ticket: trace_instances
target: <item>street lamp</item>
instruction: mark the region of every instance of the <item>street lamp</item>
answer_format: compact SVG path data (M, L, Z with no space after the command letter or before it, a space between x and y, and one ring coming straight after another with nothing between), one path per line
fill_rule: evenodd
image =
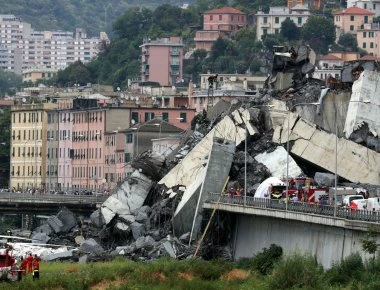
M288 208L288 200L289 180L289 154L290 154L289 150L289 146L290 128L289 129L290 125L289 118L290 120L290 114L294 108L295 108L298 106L303 106L314 105L316 106L321 104L317 102L313 102L315 103L299 103L294 105L289 109L287 119L287 143L286 148L287 152L286 167L286 196L285 209L287 212Z
M337 211L337 192L338 172L338 157L337 159L338 151L338 139L339 139L338 135L337 116L337 112L335 112L335 163L334 176L335 174L334 181L334 196L333 200L334 204L334 217L336 217ZM350 101L342 102L341 105L347 103L358 103L369 104L372 102L369 100L364 100L362 101Z
M52 151L51 145L51 141L52 141L55 139L51 137L46 139L48 140L48 150L49 166L48 171L49 179L48 194L50 194L51 188L51 163L52 155L53 155L51 151Z

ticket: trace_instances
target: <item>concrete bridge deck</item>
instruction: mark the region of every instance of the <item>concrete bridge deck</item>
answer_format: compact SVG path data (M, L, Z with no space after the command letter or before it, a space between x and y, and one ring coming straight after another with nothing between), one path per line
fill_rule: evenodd
M329 205L323 205L299 202L286 204L278 200L274 200L251 197L222 195L219 193L209 193L208 198L202 207L213 210L216 206L218 210L232 212L240 214L261 216L298 221L301 222L351 229L363 231L367 231L369 227L377 226L380 230L380 213L363 210L353 210L341 207L337 207L334 214L334 207Z
M0 211L3 213L30 213L47 214L56 213L60 208L64 206L74 212L81 213L90 213L98 208L109 196L107 195L72 195L50 194L38 194L34 195L27 193L18 193L2 192L0 195Z

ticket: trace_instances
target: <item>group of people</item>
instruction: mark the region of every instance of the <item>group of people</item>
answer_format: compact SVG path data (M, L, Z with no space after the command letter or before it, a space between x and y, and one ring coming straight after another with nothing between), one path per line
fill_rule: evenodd
M240 196L244 195L244 191L243 188L239 187L236 188L232 187L227 190L227 195L232 196Z
M33 277L33 280L38 279L39 279L40 275L39 276L40 259L35 253L34 257L30 252L25 258L23 257L20 258L20 262L18 276L18 278L19 282L22 278L22 276L24 276L28 273L32 273Z

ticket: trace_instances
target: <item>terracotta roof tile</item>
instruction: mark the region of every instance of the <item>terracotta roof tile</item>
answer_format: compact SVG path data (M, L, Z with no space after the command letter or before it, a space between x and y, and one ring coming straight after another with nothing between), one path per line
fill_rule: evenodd
M373 61L371 60L378 61L380 60L378 57L371 55L366 55L362 57L358 60Z
M218 8L210 10L205 12L205 14L245 14L245 13L241 11L231 7L224 7L222 8Z
M350 7L348 8L343 10L337 11L339 12L334 13L334 15L374 15L374 13L368 10L357 7Z
M342 59L334 55L330 54L326 55L324 55L320 57L320 60L342 60Z

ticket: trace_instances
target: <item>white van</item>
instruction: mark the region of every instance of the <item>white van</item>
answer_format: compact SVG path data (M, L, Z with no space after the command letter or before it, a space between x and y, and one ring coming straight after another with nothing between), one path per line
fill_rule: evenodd
M349 207L352 201L358 199L363 199L365 198L361 195L348 195L343 198L343 203L341 204L345 207Z
M380 211L380 197L371 197L373 198L368 198L367 205L367 210L372 211Z

